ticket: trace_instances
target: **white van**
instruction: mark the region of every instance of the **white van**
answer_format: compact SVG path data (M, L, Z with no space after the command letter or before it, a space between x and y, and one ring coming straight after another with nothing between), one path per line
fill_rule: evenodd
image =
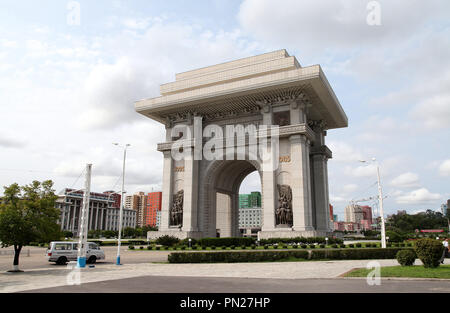
M78 254L78 242L68 242L63 241L59 242L51 242L48 248L47 253L47 258L49 262L55 262L60 265L65 265L69 261L76 261ZM94 264L98 260L104 260L105 256L104 251L95 243L89 242L87 243L86 258L86 262L89 264Z

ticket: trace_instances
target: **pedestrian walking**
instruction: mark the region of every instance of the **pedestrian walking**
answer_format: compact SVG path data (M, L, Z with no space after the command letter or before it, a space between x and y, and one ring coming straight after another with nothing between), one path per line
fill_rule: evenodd
M448 239L446 238L443 242L444 248L441 259L440 258L440 263L442 264L444 263L444 259L448 256Z

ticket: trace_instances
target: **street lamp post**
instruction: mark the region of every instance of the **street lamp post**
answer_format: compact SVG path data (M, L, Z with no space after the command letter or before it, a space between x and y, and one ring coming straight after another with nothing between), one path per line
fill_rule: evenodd
M120 258L121 238L122 227L123 213L124 189L125 173L125 169L126 151L130 144L126 144L124 147L123 165L122 178L121 197L119 215L119 222L118 241L118 245L117 254L116 265L121 265ZM119 146L119 144L118 143L114 143L114 145Z
M386 248L386 239L385 224L383 206L383 199L381 183L380 174L380 169L379 164L375 158L372 158L372 161L376 162L377 170L377 180L378 190L379 196L378 194L379 200L379 205L381 221L381 244L382 248ZM361 162L365 162L367 161L361 160Z

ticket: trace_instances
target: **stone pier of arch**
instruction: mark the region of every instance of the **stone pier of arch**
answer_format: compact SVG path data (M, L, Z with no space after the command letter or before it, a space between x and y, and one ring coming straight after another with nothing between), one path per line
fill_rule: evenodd
M162 205L160 231L148 233L150 240L167 234L181 239L190 238L217 237L217 221L227 229L221 229L221 236L240 236L238 225L239 189L243 179L249 174L257 170L261 179L262 197L262 227L257 237L262 238L328 236L332 230L329 207L328 173L327 164L332 155L325 143L325 137L329 130L348 126L348 120L338 100L319 65L302 67L294 56L289 56L286 49L220 64L177 74L174 82L164 84L160 86L161 97L137 101L134 106L137 112L163 124L166 129L166 141L157 146L163 157ZM276 155L278 165L271 170L264 166L261 156L256 157L250 156L248 143L244 143L244 152L239 159L226 157L212 160L196 158L195 146L203 148L209 139L202 136L192 139L180 138L174 130L180 127L195 133L195 121L200 118L202 124L201 133L210 125L217 125L225 129L226 125L279 127L279 146L276 151L265 152ZM283 204L279 202L287 196L280 191L280 186L289 191L288 199L291 217L288 224L277 224L276 212ZM176 144L184 140L185 158L175 159L172 152ZM227 146L225 131L223 137L215 139L224 141L224 151ZM234 139L232 145L237 149L239 144Z

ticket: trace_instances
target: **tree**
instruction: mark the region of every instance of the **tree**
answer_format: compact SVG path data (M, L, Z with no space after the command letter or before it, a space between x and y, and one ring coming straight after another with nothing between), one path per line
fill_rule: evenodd
M136 232L135 228L130 227L126 227L125 229L124 227L123 233L124 237L131 238L137 237L136 236Z
M53 182L49 180L43 182L33 181L30 185L26 185L21 187L16 183L4 188L4 196L2 204L0 206L0 240L3 247L14 246L13 272L19 271L19 258L22 248L32 242L47 242L60 238L62 234L57 223L59 216L59 210L55 208L55 201L57 197L54 192L53 188Z
M426 212L423 212L412 215L406 214L396 214L392 215L387 225L387 229L400 233L413 233L417 229L448 229L448 222L446 217L442 213L431 210L427 210Z

